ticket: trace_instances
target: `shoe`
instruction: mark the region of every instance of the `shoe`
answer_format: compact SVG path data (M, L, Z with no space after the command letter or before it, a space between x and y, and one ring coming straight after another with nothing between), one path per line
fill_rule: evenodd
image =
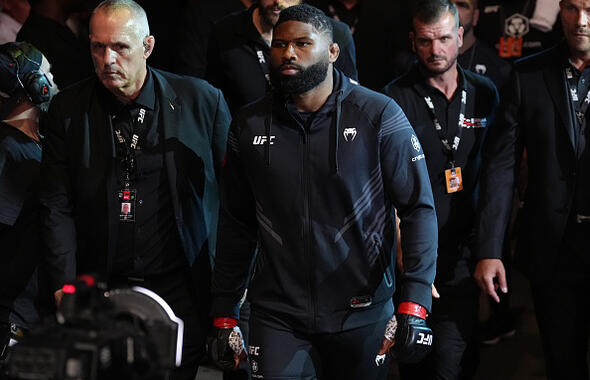
M501 339L511 337L515 335L516 331L513 319L514 318L508 317L497 319L491 319L483 324L480 330L480 342L485 345L494 345L498 343Z

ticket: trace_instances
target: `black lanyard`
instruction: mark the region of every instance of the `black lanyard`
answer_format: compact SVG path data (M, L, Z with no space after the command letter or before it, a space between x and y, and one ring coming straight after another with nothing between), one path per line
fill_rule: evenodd
M449 142L442 131L442 127L436 116L434 105L430 97L424 97L424 100L431 114L435 128L445 150L449 158L449 164L451 168L455 167L455 152L457 151L461 138L465 117L465 112L467 100L467 93L464 88L461 93L461 102L458 123L458 128L457 133L453 140L452 145Z
M565 67L565 75L567 79L569 88L570 99L574 108L576 115L578 123L578 127L583 130L585 122L585 115L587 110L590 105L590 90L588 91L584 100L581 104L580 102L579 95L577 92L577 84L571 69L570 67Z
M131 142L127 142L120 129L114 129L115 138L120 148L120 150L123 154L122 160L123 166L123 172L124 176L123 181L126 188L130 188L131 174L134 172L136 164L135 155L135 151L139 145L138 144L140 140L139 131L139 126L143 125L146 114L146 110L141 107L136 122L130 117L130 123L132 127L132 133Z
M254 49L256 53L258 61L260 65L266 81L267 86L267 90L273 89L272 88L272 86L270 78L270 71L269 66L266 61L266 59L264 56L264 52L259 47L254 44Z

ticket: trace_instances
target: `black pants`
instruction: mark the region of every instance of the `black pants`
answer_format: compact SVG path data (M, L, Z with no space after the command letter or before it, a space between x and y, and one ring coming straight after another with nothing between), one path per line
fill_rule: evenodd
M387 379L388 362L377 367L375 363L375 358L380 348L387 320L379 321L359 328L332 334L302 334L295 331L286 323L277 317L253 308L250 319L250 329L248 349L252 378L277 379L334 379L345 380L372 379L370 380Z
M572 380L589 380L589 371L587 359L590 321L590 283L588 274L590 267L590 224L574 225L570 224L569 230L559 251L551 254L557 256L557 262L553 267L553 273L546 278L531 280L531 288L537 321L546 363L547 378L553 380L565 379Z
M457 283L447 286L442 285L437 288L441 299L433 299L432 313L427 320L428 325L433 331L433 344L432 351L422 362L415 364L399 364L401 378L405 380L432 380L471 379L475 374L479 360L478 341L477 337L479 302L479 290L471 277L467 277Z
M111 287L124 286L142 286L155 292L167 302L177 317L181 318L184 323L183 348L181 366L173 369L170 380L195 380L199 364L205 356L205 346L206 332L203 328L201 304L190 273L188 268L170 274L158 276L151 276L139 279L129 279L125 277L115 277L110 281Z

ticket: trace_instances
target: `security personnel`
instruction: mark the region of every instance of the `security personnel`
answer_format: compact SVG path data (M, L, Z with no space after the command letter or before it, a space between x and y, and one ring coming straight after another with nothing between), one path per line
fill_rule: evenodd
M500 90L506 82L510 74L511 66L509 62L499 57L497 53L490 46L483 42L478 40L474 33L474 29L478 24L480 12L478 8L478 0L452 0L457 7L459 14L460 24L464 29L463 44L459 51L458 61L462 68L472 71L490 78Z
M437 212L439 236L437 270L435 282L440 298L434 300L430 319L435 337L432 354L417 365L401 365L400 370L403 379L448 379L471 378L475 371L477 344L476 337L479 291L471 275L474 265L473 250L478 188L482 146L498 102L497 90L489 79L462 69L457 63L457 57L463 41L463 29L459 24L457 7L449 0L423 0L417 4L412 20L413 30L409 35L419 62L410 72L387 85L383 91L399 104L413 126L423 147Z
M41 200L45 208L43 217L49 251L47 256L57 301L64 292L58 289L80 273L97 272L113 286L140 285L160 295L184 323L182 363L171 375L172 379L194 379L205 347L205 332L210 269L209 254L215 248L212 233L216 230L217 202L216 172L224 159L229 113L221 92L201 80L176 75L149 67L146 63L155 45L155 38L151 35L145 10L132 0L105 0L94 10L90 22L90 42L96 75L66 89L55 97L49 111L41 170L42 180Z
M476 278L480 286L490 295L496 294L495 281L505 282L504 270L501 259L503 234L508 223L519 150L526 149L528 170L525 176L528 182L522 213L514 264L528 277L545 359L548 379L587 380L589 371L587 354L589 337L588 318L590 307L588 272L590 265L590 147L588 143L590 96L590 0L560 0L559 5L561 10L560 17L565 37L564 43L537 55L516 62L511 79L504 90L495 128L490 132L484 157L486 182L482 183L479 254L482 258L476 269Z

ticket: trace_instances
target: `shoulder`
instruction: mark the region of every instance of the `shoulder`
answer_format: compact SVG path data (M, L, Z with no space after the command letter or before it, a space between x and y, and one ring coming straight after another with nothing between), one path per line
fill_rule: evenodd
M29 141L29 140L24 134L8 124L0 122L0 157L4 160L18 160L18 158L23 156L22 152L27 150L25 147Z
M192 76L176 74L161 70L151 68L152 71L156 80L161 86L163 93L167 93L170 89L177 93L177 95L181 96L185 95L196 96L200 98L206 98L217 99L220 95L220 90L210 84L205 79L197 78Z
M518 60L514 64L515 71L522 73L541 71L545 68L559 63L562 59L563 47L561 44L554 47L529 56Z
M275 94L273 92L269 92L263 97L253 102L247 104L241 107L236 117L236 121L240 124L248 123L253 120L263 120L268 115L270 107L271 107L270 103L273 102L273 110L276 109L276 99L274 99Z
M96 90L97 80L96 76L92 76L65 88L55 95L51 101L51 109L58 110L64 112L68 110L72 112L77 112L84 111L87 109L86 105L90 103L90 99Z
M243 23L248 19L249 13L248 9L238 11L228 14L217 20L213 24L213 29L214 33L219 33L226 37L229 34L233 34L235 30L241 27Z
M381 92L392 98L397 102L401 104L405 104L405 100L412 102L414 101L415 93L413 87L416 82L414 77L411 73L407 73L393 80L384 87Z
M343 105L347 104L349 106L354 108L354 111L363 114L377 125L383 121L383 118L387 118L389 114L396 114L402 111L401 109L394 99L385 94L377 92L360 85L353 85L351 90L344 100Z
M487 77L468 70L463 70L466 80L470 84L474 87L476 92L481 93L485 93L496 94L497 90L495 85L491 79Z
M492 49L487 43L478 40L475 46L477 47L476 54L481 55L484 59L484 61L494 66L499 70L506 69L510 69L511 65L509 62L498 56L497 50Z
M353 39L352 34L348 25L343 22L330 18L328 18L333 27L334 41L340 44L349 45Z

